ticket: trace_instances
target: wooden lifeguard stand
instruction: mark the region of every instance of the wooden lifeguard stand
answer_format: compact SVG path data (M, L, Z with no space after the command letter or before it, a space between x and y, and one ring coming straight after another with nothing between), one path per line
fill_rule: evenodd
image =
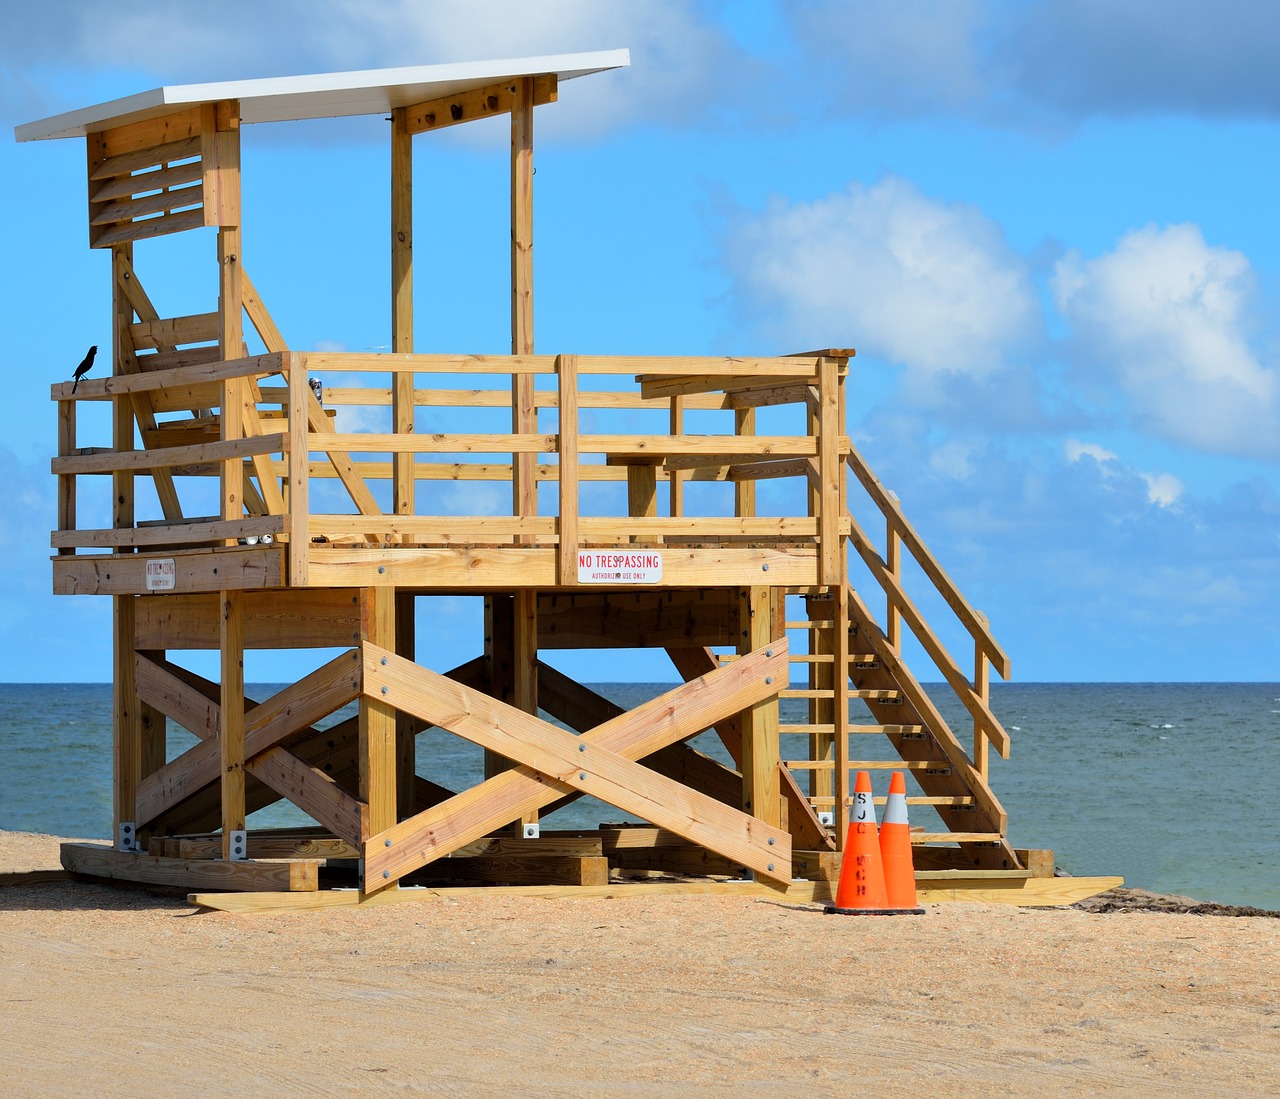
M533 319L533 108L556 101L559 83L629 64L625 51L164 88L19 127L18 140L83 136L87 150L89 245L112 253L112 375L51 386L59 417L54 592L114 600L114 845L65 845L64 865L83 874L187 886L198 902L223 908L381 902L427 896L413 881L500 882L541 889L777 891L802 900L829 897L848 823L851 771L905 769L914 779L916 865L922 894L1057 904L1099 890L1098 879L1053 879L1051 852L1016 852L988 775L989 746L1007 756L1010 738L989 707L988 671L1008 676L1009 660L843 432L850 349L756 358L648 358L535 353ZM240 129L248 123L374 113L390 116L391 354L341 354L291 350L247 273L255 239L242 227ZM423 354L414 347L412 157L416 135L500 114L511 118L511 355ZM546 649L663 647L684 685L626 712L538 659ZM157 307L165 287L135 258L154 237L208 231L220 289L208 312L166 317ZM417 662L416 601L460 592L483 597L485 647L454 667L435 671ZM244 695L246 649L341 650L304 677L256 705ZM483 772L460 791L415 768L415 738L435 726L484 748ZM972 673L951 657L904 586L903 554L909 554L973 641ZM901 658L904 626L935 662L973 733L967 748ZM589 793L635 819L571 835L543 828L538 816ZM510 485L510 508L499 514L447 514L436 488L473 481ZM245 815L282 797L308 814L315 828L248 832ZM80 402L109 402L113 437L90 444L76 427ZM111 478L110 507L88 517L76 489L84 477ZM221 654L218 683L181 666L172 654L203 649ZM887 522L881 553L849 506L855 492ZM320 889L330 867L356 874L356 890ZM718 761L688 743L710 729L726 750ZM171 721L198 738L183 752L166 735ZM862 587L887 600L883 626L872 616ZM247 353L246 316L266 351Z

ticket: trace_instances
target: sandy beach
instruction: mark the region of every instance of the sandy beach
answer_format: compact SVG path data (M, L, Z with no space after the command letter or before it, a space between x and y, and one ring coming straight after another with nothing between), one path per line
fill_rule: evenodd
M922 918L847 918L781 900L685 898L554 900L475 896L355 910L248 916L196 911L172 891L51 879L0 887L0 989L5 1095L191 1096L404 1094L675 1095L889 1094L1082 1096L1130 1091L1163 1096L1274 1096L1280 1068L1280 919L1134 910L1031 909L965 904L931 905ZM0 873L57 868L59 840L52 837L0 832Z

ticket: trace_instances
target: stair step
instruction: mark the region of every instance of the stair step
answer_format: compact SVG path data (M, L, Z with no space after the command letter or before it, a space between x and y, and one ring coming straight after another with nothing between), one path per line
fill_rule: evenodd
M907 805L931 806L958 809L972 808L975 799L965 795L956 796L906 796ZM819 796L805 799L816 809L829 809L836 803L833 796ZM877 796L873 800L876 805L883 805L887 803L887 797ZM854 798L848 798L846 804L854 805Z
M847 698L890 703L901 703L903 700L901 691L894 689L852 689L847 692ZM813 688L783 689L779 694L781 698L802 698L811 699L830 698L832 691Z
M931 774L946 775L951 773L951 766L944 760L905 761L901 760L893 761L875 760L877 761L850 761L848 767L850 771L865 770L903 770L924 771ZM802 770L833 770L835 765L833 760L792 760L783 761L783 765L791 769Z
M850 724L847 730L849 734L880 734L901 736L905 739L928 739L928 733L923 725L864 724ZM780 733L834 734L834 725L830 723L784 723L779 726Z

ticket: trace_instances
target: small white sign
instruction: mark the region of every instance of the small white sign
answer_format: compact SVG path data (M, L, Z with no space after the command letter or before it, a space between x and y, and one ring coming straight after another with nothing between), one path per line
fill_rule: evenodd
M155 559L146 561L146 589L150 591L171 590L175 589L176 572L174 559Z
M606 584L621 583L654 584L661 582L663 561L661 553L653 550L586 550L578 552L578 581L585 584Z

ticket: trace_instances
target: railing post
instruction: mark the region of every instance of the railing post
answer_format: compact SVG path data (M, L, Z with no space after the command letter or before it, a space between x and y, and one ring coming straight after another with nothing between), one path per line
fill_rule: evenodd
M886 517L886 563L890 576L901 586L901 539L891 515ZM900 651L901 615L892 590L886 585L886 638L890 646L896 651Z
M686 475L685 471L672 469L669 473L669 514L673 517L680 517L684 514L683 507L683 488ZM677 437L684 435L684 396L677 395L670 398L670 434Z
M983 706L990 707L989 675L990 665L980 639L975 639L975 663L974 690ZM974 723L974 741L973 758L975 767L984 782L989 782L989 740L981 722L975 716Z
M578 379L576 355L557 355L555 362L558 386L558 434L557 438L559 507L558 582L562 585L577 585L578 518L579 514Z
M734 482L735 504L735 516L740 517L754 517L756 513L756 482L752 480L742 480ZM735 437L753 437L756 432L756 409L752 407L734 409L735 425Z
M844 503L840 497L841 477L839 446L841 433L837 361L825 357L818 360L819 392L818 425L819 535L819 585L842 589L844 579L843 544L839 536L839 523Z
M77 522L77 474L58 474L57 480L58 492L58 531L75 531ZM73 400L58 401L58 453L60 457L73 455L77 446L77 402ZM56 551L60 555L75 555L75 547L61 547Z

